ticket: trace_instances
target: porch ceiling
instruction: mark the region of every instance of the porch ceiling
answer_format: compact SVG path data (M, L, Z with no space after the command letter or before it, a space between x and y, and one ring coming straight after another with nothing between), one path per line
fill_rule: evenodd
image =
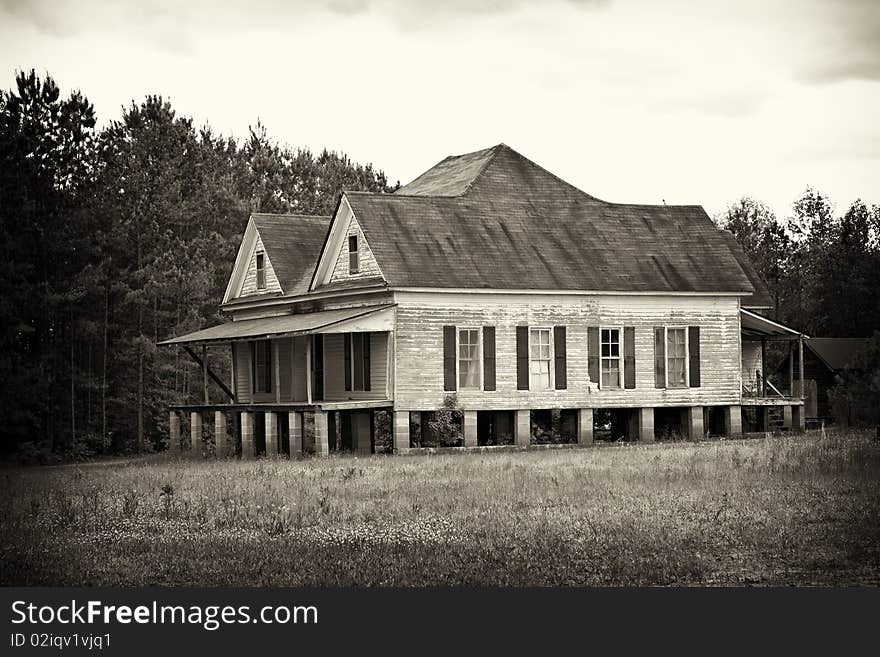
M224 343L242 340L273 338L318 333L334 333L358 331L387 331L393 328L393 304L380 305L277 316L267 318L233 321L160 342L159 345L174 345Z
M740 309L741 321L741 329L743 336L756 339L783 340L797 340L803 337L809 337L802 333L757 314L744 309Z

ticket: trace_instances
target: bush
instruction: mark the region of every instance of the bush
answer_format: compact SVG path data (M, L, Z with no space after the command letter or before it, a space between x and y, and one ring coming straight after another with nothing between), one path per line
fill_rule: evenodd
M433 436L435 436L439 445L445 447L463 445L463 413L458 404L456 394L448 394L444 399L443 405L428 421L428 426Z

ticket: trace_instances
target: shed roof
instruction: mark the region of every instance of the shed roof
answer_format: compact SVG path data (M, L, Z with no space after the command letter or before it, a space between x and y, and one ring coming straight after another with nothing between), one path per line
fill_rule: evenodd
M331 218L326 216L283 214L252 213L251 218L261 238L265 249L283 291L287 295L307 294L312 274L319 258Z
M810 338L804 341L809 349L815 353L831 370L837 371L851 365L855 357L865 349L867 342L866 338Z
M722 231L717 229L701 206L633 205L600 201L557 177L503 144L488 149L446 159L394 194L346 192L347 198L390 286L459 288L679 292L728 292L750 294L756 289Z

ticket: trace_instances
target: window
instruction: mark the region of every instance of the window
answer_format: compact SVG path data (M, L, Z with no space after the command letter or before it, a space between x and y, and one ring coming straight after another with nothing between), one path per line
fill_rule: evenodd
M369 332L357 332L344 335L345 360L345 390L350 391L370 391L371 387L371 345Z
M549 328L531 328L529 341L530 347L530 390L551 389L551 332Z
M262 340L253 343L252 354L252 371L254 387L254 392L261 393L268 393L272 391L272 356L271 341L267 340Z
M349 263L349 274L357 274L359 271L358 235L350 235L348 239Z
M257 289L261 290L266 288L265 256L263 253L256 253L256 281Z
M620 388L620 329L616 328L602 328L601 333L601 388Z
M458 343L459 356L458 360L459 378L459 389L474 388L480 388L480 378L479 329L466 328L458 331Z
M666 328L667 378L667 387L672 388L687 387L686 370L687 355L686 342L686 332L684 328Z

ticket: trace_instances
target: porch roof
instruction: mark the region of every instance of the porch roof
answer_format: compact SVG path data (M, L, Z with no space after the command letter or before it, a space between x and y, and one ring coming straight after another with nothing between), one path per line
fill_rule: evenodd
M225 343L242 340L276 338L317 333L333 333L367 331L387 331L393 328L393 303L375 306L370 306L284 315L265 318L233 321L160 342L159 345Z
M763 338L781 340L796 340L802 337L808 337L805 334L750 311L740 308L741 320L741 329L744 336L753 337L758 339Z

